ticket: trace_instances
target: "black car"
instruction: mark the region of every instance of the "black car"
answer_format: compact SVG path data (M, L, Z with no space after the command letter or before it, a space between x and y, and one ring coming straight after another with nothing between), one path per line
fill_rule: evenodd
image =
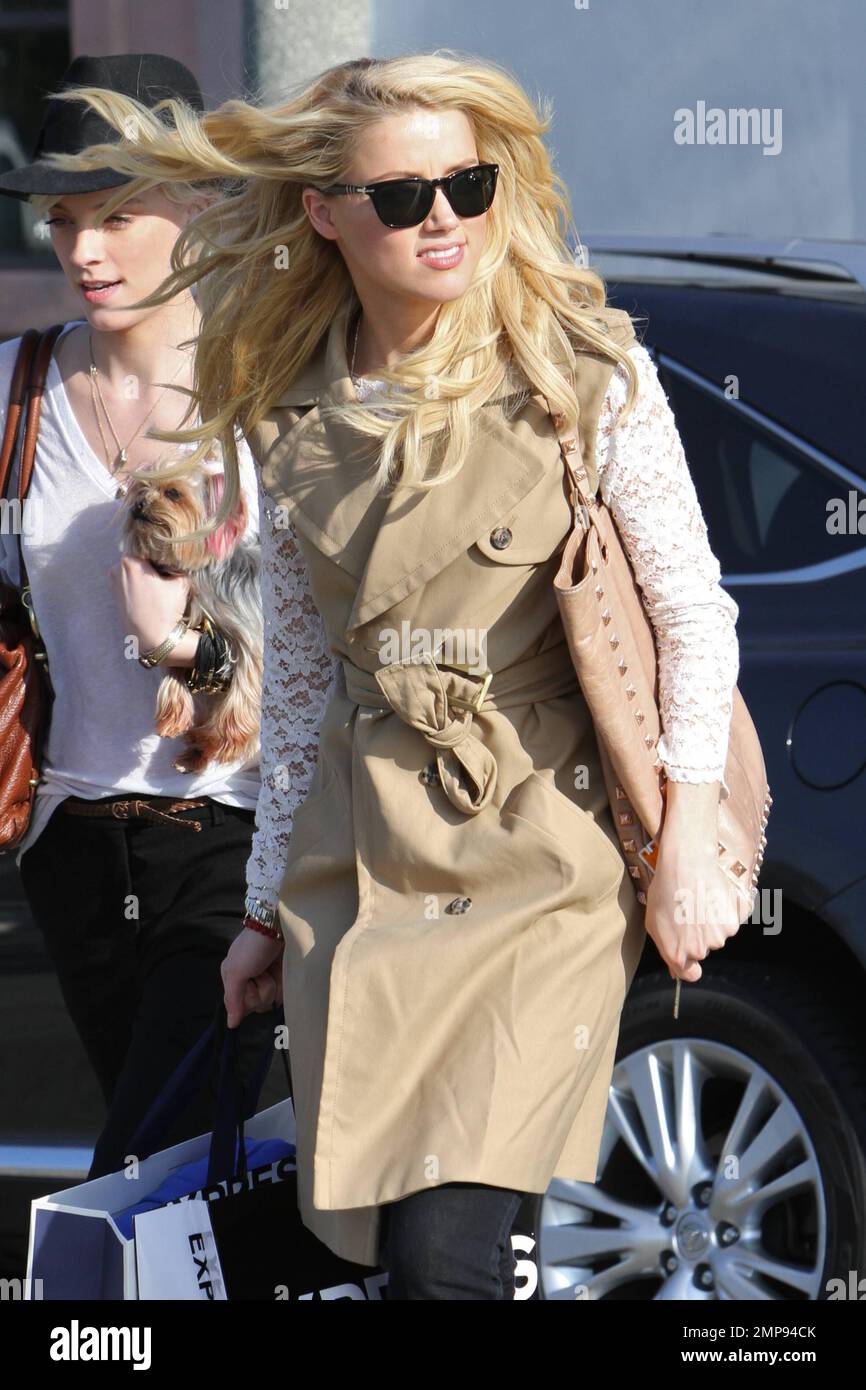
M611 302L636 316L675 416L726 589L739 605L740 688L760 735L773 802L755 912L721 951L706 958L700 982L683 985L678 1019L672 1017L670 976L651 942L625 1005L596 1184L555 1182L537 1205L538 1263L543 1298L798 1300L853 1297L866 1254L866 1060L863 998L866 987L866 417L866 244L760 241L730 236L696 238L588 237L577 257L603 274Z

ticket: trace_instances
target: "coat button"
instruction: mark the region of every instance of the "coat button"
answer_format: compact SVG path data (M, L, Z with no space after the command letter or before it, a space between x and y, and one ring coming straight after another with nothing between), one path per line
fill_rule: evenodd
M512 531L506 527L498 527L490 534L490 542L496 549L504 549L511 543L512 537Z
M471 898L465 897L458 897L450 902L444 911L454 914L462 914L469 910L472 904Z
M432 786L441 784L437 764L434 760L419 772L419 780L426 785Z

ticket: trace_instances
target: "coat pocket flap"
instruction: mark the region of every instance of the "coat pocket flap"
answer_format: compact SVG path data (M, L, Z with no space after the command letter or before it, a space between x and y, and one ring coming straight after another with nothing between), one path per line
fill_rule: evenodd
M473 545L488 559L504 565L535 565L547 562L565 543L565 537L552 550L550 537L531 510L524 507L512 510L483 531L474 541Z

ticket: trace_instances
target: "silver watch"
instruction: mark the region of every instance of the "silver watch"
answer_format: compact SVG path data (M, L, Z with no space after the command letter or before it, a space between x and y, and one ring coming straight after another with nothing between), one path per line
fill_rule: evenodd
M251 895L247 895L245 899L245 910L248 915L265 926L274 926L276 922L276 909Z

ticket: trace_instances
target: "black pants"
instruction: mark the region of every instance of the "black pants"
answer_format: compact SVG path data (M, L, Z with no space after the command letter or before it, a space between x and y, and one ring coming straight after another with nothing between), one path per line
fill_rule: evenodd
M102 1088L108 1110L88 1179L121 1169L127 1154L128 1140L173 1071L209 1025L224 995L220 965L243 924L246 870L256 814L208 799L207 806L185 808L173 814L183 821L201 821L201 830L146 820L66 814L59 805L34 844L22 856L20 867L24 890L57 974L65 1003ZM267 1032L273 1039L274 1013L247 1015L238 1037L238 1071L246 1083L261 1058ZM213 1091L206 1086L166 1135L161 1149L212 1129Z
M469 1182L452 1182L425 1189L383 1205L380 1252L387 1275L386 1300L513 1300L515 1292L515 1266L510 1233L525 1193L494 1186Z

